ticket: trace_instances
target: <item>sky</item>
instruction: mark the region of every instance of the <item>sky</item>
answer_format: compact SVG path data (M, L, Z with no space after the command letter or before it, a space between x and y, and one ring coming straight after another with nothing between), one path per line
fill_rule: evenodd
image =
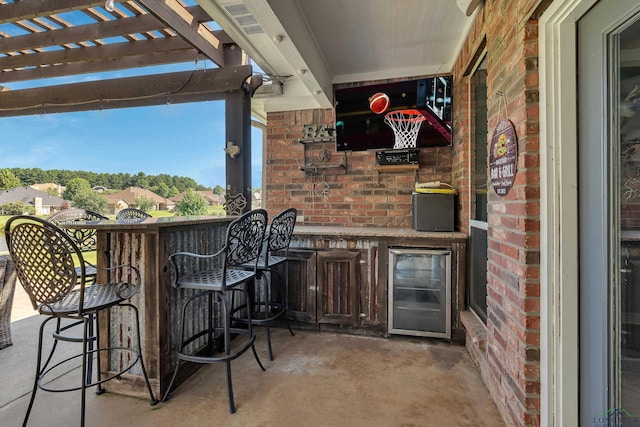
M102 173L129 173L133 175L143 171L146 175L167 174L188 177L207 187L225 186L225 130L224 101L204 102L72 113L47 114L4 118L0 118L0 168L28 168L81 170ZM252 187L261 188L262 160L262 132L252 127Z

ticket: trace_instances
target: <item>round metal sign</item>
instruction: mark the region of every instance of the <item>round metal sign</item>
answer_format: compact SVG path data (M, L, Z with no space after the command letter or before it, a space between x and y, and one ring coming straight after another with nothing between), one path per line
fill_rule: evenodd
M513 184L515 177L517 161L517 138L514 126L509 119L505 119L498 123L495 129L491 142L489 157L490 181L494 190L498 195L503 196L507 195Z

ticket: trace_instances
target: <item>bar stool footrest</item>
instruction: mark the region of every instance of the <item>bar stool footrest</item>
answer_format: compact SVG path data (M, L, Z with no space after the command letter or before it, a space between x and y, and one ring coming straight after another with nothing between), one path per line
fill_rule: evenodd
M42 390L49 392L64 392L80 390L84 387L80 386L62 389L51 388L47 387L44 383L45 378L56 368L61 366L74 360L86 356L93 357L94 354L98 354L102 352L108 352L121 351L129 353L131 357L128 360L132 361L124 368L117 372L111 374L106 378L90 383L85 383L84 389L85 388L96 386L117 378L128 371L137 363L140 358L139 352L135 349L124 347L112 347L108 348L98 349L88 351L86 355L80 353L69 357L53 365L48 368L38 376L38 387Z

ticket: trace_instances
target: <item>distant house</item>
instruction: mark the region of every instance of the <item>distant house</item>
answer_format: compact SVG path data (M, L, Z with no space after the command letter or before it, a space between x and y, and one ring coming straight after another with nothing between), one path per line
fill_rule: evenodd
M224 195L218 195L210 191L194 191L202 197L203 197L209 206L218 206L224 204ZM176 203L180 202L184 198L185 192L183 192L175 196L170 199Z
M170 200L164 198L149 190L138 187L129 187L117 193L107 195L107 207L110 212L114 214L125 208L132 207L136 207L136 198L144 198L152 200L154 203L152 210L171 210L176 205Z
M0 206L5 204L21 202L27 205L34 207L36 215L49 215L59 210L69 206L70 202L60 197L52 196L45 192L29 187L18 187L0 192Z
M46 191L52 189L56 191L59 197L60 196L61 196L64 191L65 191L66 187L59 184L53 183L42 183L38 184L34 184L30 186L30 187L40 191Z

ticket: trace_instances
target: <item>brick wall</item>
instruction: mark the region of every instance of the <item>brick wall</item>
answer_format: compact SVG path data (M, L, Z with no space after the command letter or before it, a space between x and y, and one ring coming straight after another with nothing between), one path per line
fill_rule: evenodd
M331 156L330 163L346 159L346 169L339 168L326 170L318 175L308 176L298 168L304 164L304 145L297 141L303 136L303 126L310 124L324 124L334 127L334 110L307 110L299 111L268 113L267 120L266 164L264 172L266 183L264 193L265 205L271 215L289 207L296 207L305 225L330 225L385 227L412 227L411 195L416 181L421 182L437 180L451 183L452 147L444 147L420 149L419 157L420 169L416 172L378 172L375 167L375 152L349 152L337 153L333 142L325 145Z
M518 138L518 153L517 172L513 187L507 196L501 197L490 189L488 200L488 236L487 311L486 340L468 340L467 344L502 415L511 424L521 426L537 426L540 422L540 371L539 367L540 289L539 264L540 255L539 216L540 191L539 184L538 28L534 16L539 16L540 11L535 9L543 1L525 0L485 0L456 63L454 74L455 97L460 100L468 93L470 69L482 51L487 53L487 81L489 118L487 144L497 123L506 117L513 122ZM470 194L470 185L467 181L472 132L468 105L459 102L454 104L454 133L453 174L455 185ZM468 210L462 205L461 215L468 217Z

